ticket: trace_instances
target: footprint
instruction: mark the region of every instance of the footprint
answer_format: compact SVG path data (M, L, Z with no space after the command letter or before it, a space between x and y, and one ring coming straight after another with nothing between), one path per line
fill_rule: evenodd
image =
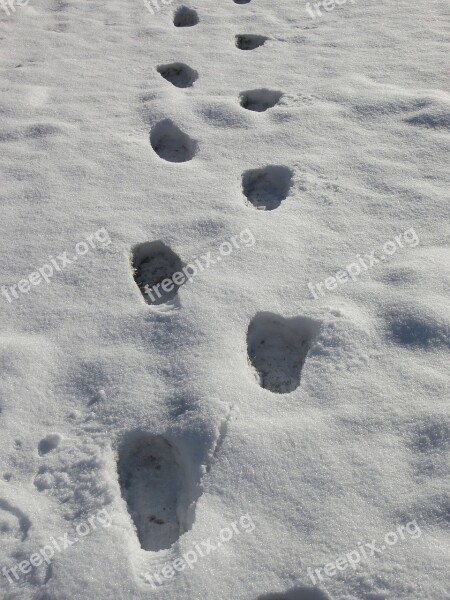
M246 4L250 2L252 0L232 0L235 2L233 3L240 4Z
M242 186L243 192L247 199L249 204L260 210L273 210L279 207L281 203L287 196L292 184L292 177L293 173L289 168L282 166L271 165L260 169L250 170L245 172L242 177Z
M158 73L160 73L162 77L178 88L186 88L192 86L194 82L198 79L198 73L187 65L182 63L174 63L170 64L160 65L157 68Z
M173 275L180 273L182 279L184 265L179 256L161 241L145 242L134 247L132 253L132 265L135 281L142 293L147 303L153 305L159 305L167 302L171 300L177 295L179 287L185 282L186 278L182 281ZM175 283L178 279L179 283Z
M152 128L150 136L151 146L161 159L171 162L179 163L191 160L197 152L197 142L181 131L169 118L160 122Z
M259 596L257 600L330 600L330 596L321 590L315 587L309 587L303 586L301 587L294 588L284 593L275 593Z
M318 323L310 319L302 317L287 319L273 313L259 313L254 317L249 326L247 336L247 345L248 359L255 377L261 387L275 393L288 393L293 391L300 385L301 372L309 350L318 328Z
M255 89L240 93L240 103L242 107L248 110L259 112L263 112L277 104L283 95L280 91L271 91L267 89Z
M129 513L135 525L140 544L143 550L156 551L170 548L186 529L187 502L182 506L180 500L184 491L183 472L180 463L180 459L174 446L164 436L154 436L144 433L138 433L125 440L119 452L118 471L120 484L123 497L127 503Z
M27 539L29 530L31 526L31 522L27 516L20 510L12 505L7 501L1 498L0 499L0 539L6 540L17 539L24 541Z
M42 456L57 448L63 438L62 434L57 433L47 434L47 436L41 440L38 446L38 452L40 456Z
M199 18L197 12L193 9L191 9L184 5L183 5L178 8L174 14L174 22L175 27L189 27L197 25L199 22Z
M265 43L269 38L259 35L244 34L240 34L235 36L235 46L241 50L253 50L265 44Z

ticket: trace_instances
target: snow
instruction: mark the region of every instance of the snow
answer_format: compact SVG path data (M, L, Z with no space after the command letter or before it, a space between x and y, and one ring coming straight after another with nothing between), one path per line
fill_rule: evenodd
M0 377L0 598L7 600L141 600L154 597L164 600L442 600L449 597L450 423L448 400L450 334L448 168L450 97L448 86L449 8L443 0L323 2L319 11L302 0L198 0L184 7L178 1L13 0L0 11L2 210Z

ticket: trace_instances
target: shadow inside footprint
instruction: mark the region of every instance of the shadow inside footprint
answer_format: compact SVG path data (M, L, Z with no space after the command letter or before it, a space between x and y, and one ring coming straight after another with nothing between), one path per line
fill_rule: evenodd
M57 448L60 443L62 439L61 435L57 433L52 433L54 434L49 434L39 442L38 448L38 452L40 456L42 456L48 453Z
M169 302L177 295L178 289L186 280L183 270L184 265L180 257L161 241L156 241L152 242L145 242L134 247L132 251L132 267L135 281L142 293L147 303L153 305L158 305Z
M259 596L257 600L331 600L329 595L317 588L311 587L302 586L302 587L293 588L285 593L273 593Z
M185 510L180 501L184 486L182 468L174 446L164 436L155 436L142 432L136 432L124 440L119 453L118 471L122 495L127 504L129 513L135 525L140 544L143 550L154 551L170 548L173 544L186 529Z
M182 63L174 63L170 64L160 65L157 68L157 72L161 74L162 77L178 88L186 88L192 86L194 82L198 79L198 73L187 65Z
M253 50L261 46L263 46L268 39L267 37L259 35L244 34L240 34L235 36L235 44L238 49L243 50Z
M151 131L150 138L151 145L153 149L160 158L167 161L177 163L186 162L192 159L196 153L197 149L197 142L184 133L169 119L165 119L153 127Z
M233 3L240 4L246 4L250 2L252 0L232 0L235 2Z
M260 386L274 393L288 393L293 391L300 385L301 372L312 342L318 330L319 324L311 319L300 317L287 319L272 313L259 313L254 317L249 326L247 336L247 343L248 361L252 368L253 374Z
M242 107L248 110L259 112L263 112L277 104L283 95L280 91L273 91L266 89L255 89L240 93L240 103Z
M242 177L242 190L247 199L249 204L258 209L269 211L278 208L283 200L287 197L292 184L292 172L289 168L282 166L271 165L263 168L251 170L245 172Z
M182 5L182 6L178 8L174 14L174 20L173 22L176 27L189 27L197 25L199 21L198 15L196 11L186 6Z

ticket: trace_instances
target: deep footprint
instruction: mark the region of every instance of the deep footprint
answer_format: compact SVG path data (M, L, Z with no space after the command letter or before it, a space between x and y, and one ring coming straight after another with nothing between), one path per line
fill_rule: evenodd
M259 35L244 34L240 34L235 36L235 46L241 50L253 50L261 46L263 46L268 39L267 37Z
M183 474L173 446L164 436L154 436L144 433L140 433L125 441L120 450L118 468L120 485L123 497L127 503L129 513L135 525L142 550L155 551L170 548L173 544L186 529L185 515L179 501L183 488Z
M255 377L261 387L275 393L288 393L293 391L300 385L301 372L313 339L317 330L318 324L310 319L301 317L289 319L270 313L258 313L250 323L247 335L247 345L248 359Z
M174 20L173 22L176 27L189 27L197 25L199 21L198 15L196 11L187 7L183 5L174 13Z
M177 295L181 282L175 283L172 279L175 273L182 273L184 265L179 256L161 241L141 243L133 248L131 260L134 278L136 283L140 289L147 303L153 305L158 305L169 302Z
M248 110L259 112L263 112L276 105L284 94L278 91L273 91L266 89L255 89L240 93L240 103L242 107Z
M58 433L52 433L54 434L49 434L39 442L38 448L38 452L40 456L42 456L52 451L57 448L60 443L62 439L62 435Z
M188 161L192 159L196 153L197 149L197 142L184 133L170 120L168 119L160 122L151 129L150 140L152 148L161 159L171 162L179 163Z
M160 73L162 77L178 88L186 88L192 86L194 82L198 79L198 73L187 65L182 63L174 63L170 64L160 65L157 68L158 73Z
M278 208L283 200L287 197L292 184L292 172L289 168L282 166L271 165L261 169L250 170L244 173L242 177L242 190L247 199L249 204L258 209L269 211Z

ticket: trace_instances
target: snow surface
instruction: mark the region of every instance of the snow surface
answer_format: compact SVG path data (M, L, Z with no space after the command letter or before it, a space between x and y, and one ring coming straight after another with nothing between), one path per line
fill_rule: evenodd
M167 600L442 600L449 598L450 426L448 399L450 336L448 222L450 95L448 88L450 10L445 0L347 0L313 18L302 0L200 0L180 10L180 3L113 0L22 0L0 12L2 207L0 382L0 598L7 600ZM144 285L163 286L168 274L176 284L160 302L147 299ZM359 551L361 562L326 576L324 566ZM188 562L168 578L160 570L185 556ZM361 559L362 549L385 541L385 549ZM206 546L231 532L231 538L206 555ZM307 568L322 570L316 588ZM148 248L166 252L155 257Z

